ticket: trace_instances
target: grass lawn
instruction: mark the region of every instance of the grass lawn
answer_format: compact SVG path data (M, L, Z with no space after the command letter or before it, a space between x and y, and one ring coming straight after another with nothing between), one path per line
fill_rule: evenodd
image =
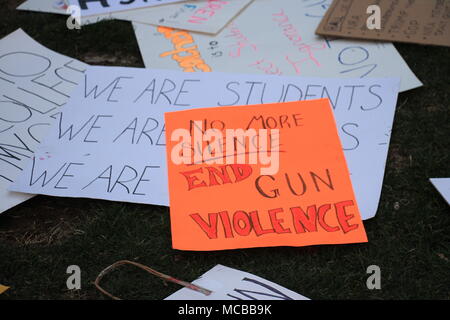
M450 136L450 48L397 43L396 47L414 72L424 83L423 87L400 94L398 101L381 199L377 216L365 222L369 242L365 244L303 247L298 248L286 247L248 249L211 252L188 252L173 250L171 246L169 210L163 207L87 199L76 199L38 196L0 215L0 283L11 287L0 299L105 299L92 283L102 269L118 260L126 259L136 261L183 280L191 281L218 263L256 274L313 299L450 299L450 208L429 182L428 178L450 176L449 164ZM23 0L6 0L0 5L1 27L0 38L20 28L46 47L90 64L144 67L130 22L119 21L102 22L71 31L66 28L65 17L58 15L19 11L14 10ZM124 298L143 299L163 299L180 287L173 284L167 284L134 267L124 266L103 279L103 286L113 294ZM82 273L82 290L69 291L66 286L66 267L74 264L80 266ZM377 264L381 269L381 290L368 290L366 286L366 267Z

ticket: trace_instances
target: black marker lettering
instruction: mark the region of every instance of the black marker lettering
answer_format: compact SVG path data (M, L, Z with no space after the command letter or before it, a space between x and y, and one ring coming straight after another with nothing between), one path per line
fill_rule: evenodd
M368 91L373 95L377 97L379 101L377 105L373 107L365 107L361 106L361 109L365 111L368 111L373 110L377 108L381 105L383 101L382 97L378 94L372 91L372 88L376 87L381 88L381 85L373 85L369 87Z
M85 142L92 143L96 143L99 141L95 140L88 140L87 141L88 137L93 129L97 129L101 128L100 126L96 126L97 121L101 118L110 118L113 116L111 115L97 115L96 118L92 124L90 128L83 141Z
M186 83L187 82L200 82L200 80L186 79L187 80L183 80L183 81L177 96L175 99L174 104L176 106L190 106L190 104L189 103L185 104L179 103L178 100L182 94L189 93L189 91L187 91L183 90Z
M231 85L239 85L239 82L230 82L226 84L226 89L232 92L236 95L236 100L234 102L225 104L226 103L217 102L218 106L229 106L234 105L240 101L240 97L239 93L231 88Z
M85 165L82 163L71 163L73 162L69 163L62 175L61 177L55 185L54 188L57 189L68 189L68 187L66 186L59 186L59 184L65 176L66 177L74 177L74 175L68 174L67 173L71 166L74 165L79 165L77 166Z

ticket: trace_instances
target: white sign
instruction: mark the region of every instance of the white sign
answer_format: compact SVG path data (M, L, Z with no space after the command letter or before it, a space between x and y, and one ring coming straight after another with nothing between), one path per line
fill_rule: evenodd
M82 16L87 16L97 14L102 14L133 9L156 6L175 2L179 2L183 0L68 0L70 5L75 5L80 7Z
M54 52L44 47L32 39L23 30L19 29L0 40L0 213L32 197L33 195L11 192L6 189L23 170L27 161L33 157L33 152L51 125L58 116L60 109L67 101L72 91L83 77L84 72L87 65L79 61Z
M214 0L197 0L195 1L186 1L147 8L143 8L105 14L93 15L81 18L81 25L85 25L108 19L115 19L138 22L140 23L158 25L206 33L215 34L225 27L227 23L249 4L253 0L234 0L230 1ZM69 14L67 11L68 6L65 0L27 0L16 9L23 10L54 13L61 14Z
M164 300L309 300L308 298L267 280L249 273L221 265L217 265L205 273L199 278L191 283L209 290L213 292L208 295L186 288L181 289L168 297ZM186 309L184 314L189 314L189 309Z
M410 69L391 43L373 42L325 38L313 34L331 0L314 1L306 0L256 0L242 12L218 34L214 36L134 23L134 28L144 63L147 68L159 68L186 71L214 71L281 75L347 78L401 77L400 91L408 90L422 85Z
M376 212L380 195L399 85L399 79L332 79L233 74L229 73L189 73L170 71L115 67L89 67L84 80L75 91L33 159L12 187L14 191L72 197L83 197L162 205L169 205L165 147L164 112L174 111L200 107L233 106L323 98L329 98L335 111L335 116L360 211L363 219L373 217Z
M200 0L196 1L191 1L169 5L156 7L144 10L135 10L132 14L127 16L125 20L156 25L164 26L186 30L213 34L217 33L226 26L228 22L234 18L239 12L252 2L252 0ZM116 18L123 19L121 15L116 15Z
M449 205L450 205L450 178L430 178L430 181L433 185L439 192Z

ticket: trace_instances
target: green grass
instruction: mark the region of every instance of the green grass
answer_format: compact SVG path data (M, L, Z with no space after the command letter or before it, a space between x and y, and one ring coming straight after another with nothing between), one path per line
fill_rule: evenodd
M247 249L213 252L185 252L171 249L169 211L164 207L83 199L57 198L38 196L0 215L0 284L11 286L0 299L105 299L92 283L102 269L118 260L127 259L136 261L183 280L191 281L218 263L256 274L314 299L450 299L450 208L429 182L427 178L449 176L449 131L450 48L423 46L408 44L395 45L414 72L424 83L423 87L400 94L391 141L381 201L376 218L364 222L370 242L364 244L292 248L287 247ZM66 30L64 16L18 11L14 9L21 1L9 0L1 8L1 38L20 27L48 48L89 63L109 65L143 66L131 24L120 21L110 21L84 27L79 31ZM103 279L102 285L113 294L124 298L145 299L163 299L178 288L131 266L124 266ZM82 289L73 292L66 289L66 267L73 264L80 265L82 272ZM373 264L380 266L382 290L367 290L366 285L366 268Z

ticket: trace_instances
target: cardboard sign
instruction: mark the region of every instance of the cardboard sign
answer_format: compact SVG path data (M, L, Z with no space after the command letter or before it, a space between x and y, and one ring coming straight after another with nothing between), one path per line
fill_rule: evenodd
M0 294L4 293L5 291L9 289L9 287L5 286L4 286L0 284Z
M67 0L27 0L22 3L16 8L18 10L31 11L51 13L59 14L63 14L70 15L67 11L69 4Z
M198 0L194 1L186 1L147 8L143 8L118 12L81 17L81 25L85 25L98 22L103 20L114 19L133 21L146 24L160 25L188 30L214 34L218 32L232 19L253 0L246 0L220 1L214 0ZM16 9L21 10L25 10L63 14L69 15L68 6L64 0L27 0Z
M256 0L243 11L216 36L195 33L163 27L156 27L134 23L135 33L146 68L160 68L184 71L207 72L211 71L296 76L347 78L393 77L401 78L400 91L408 90L422 85L412 72L391 43L368 42L317 37L314 32L331 0L319 1L295 0Z
M423 44L450 46L450 0L399 0L395 1L385 0L374 1L370 0L334 0L316 31L318 35L344 37L362 39L408 42Z
M234 74L228 73L187 73L176 71L110 67L90 67L62 113L56 117L56 122L36 156L23 171L21 176L11 188L16 191L63 196L97 198L122 201L164 205L169 205L166 168L164 112L202 107L231 106L328 98L332 101L339 132L349 167L359 206L364 218L375 216L381 190L399 83L399 79L331 79Z
M15 9L19 10L52 13L64 15L70 15L72 12L77 13L69 8L69 4L68 0L27 0L20 5ZM105 20L113 19L113 14L103 14L88 16L87 17L81 16L81 8L80 11L80 25L87 25L99 22ZM127 11L123 14L134 11Z
M354 243L367 241L333 115L332 107L328 99L270 104L252 106L207 108L165 113L172 243L173 249L188 250L217 250L256 247Z
M67 101L72 91L81 79L87 65L79 61L54 52L44 47L32 39L23 30L19 29L0 40L0 198L0 213L32 197L32 195L7 191L7 188L23 170L27 161L33 157L33 153L49 128L58 116L60 109Z
M182 0L128 0L124 1L114 0L68 0L70 5L78 6L80 10L82 16L87 16L97 14L102 14L115 12L128 10L161 5L170 3L184 1Z
M433 185L439 192L449 205L450 205L450 178L430 178L430 181Z
M187 288L183 288L169 296L164 300L309 300L308 298L272 282L252 274L221 265L217 265L205 273L199 278L191 283L208 289L214 292L209 295L205 295ZM189 314L189 308L184 308L179 310L178 314ZM213 315L215 310L208 313Z

